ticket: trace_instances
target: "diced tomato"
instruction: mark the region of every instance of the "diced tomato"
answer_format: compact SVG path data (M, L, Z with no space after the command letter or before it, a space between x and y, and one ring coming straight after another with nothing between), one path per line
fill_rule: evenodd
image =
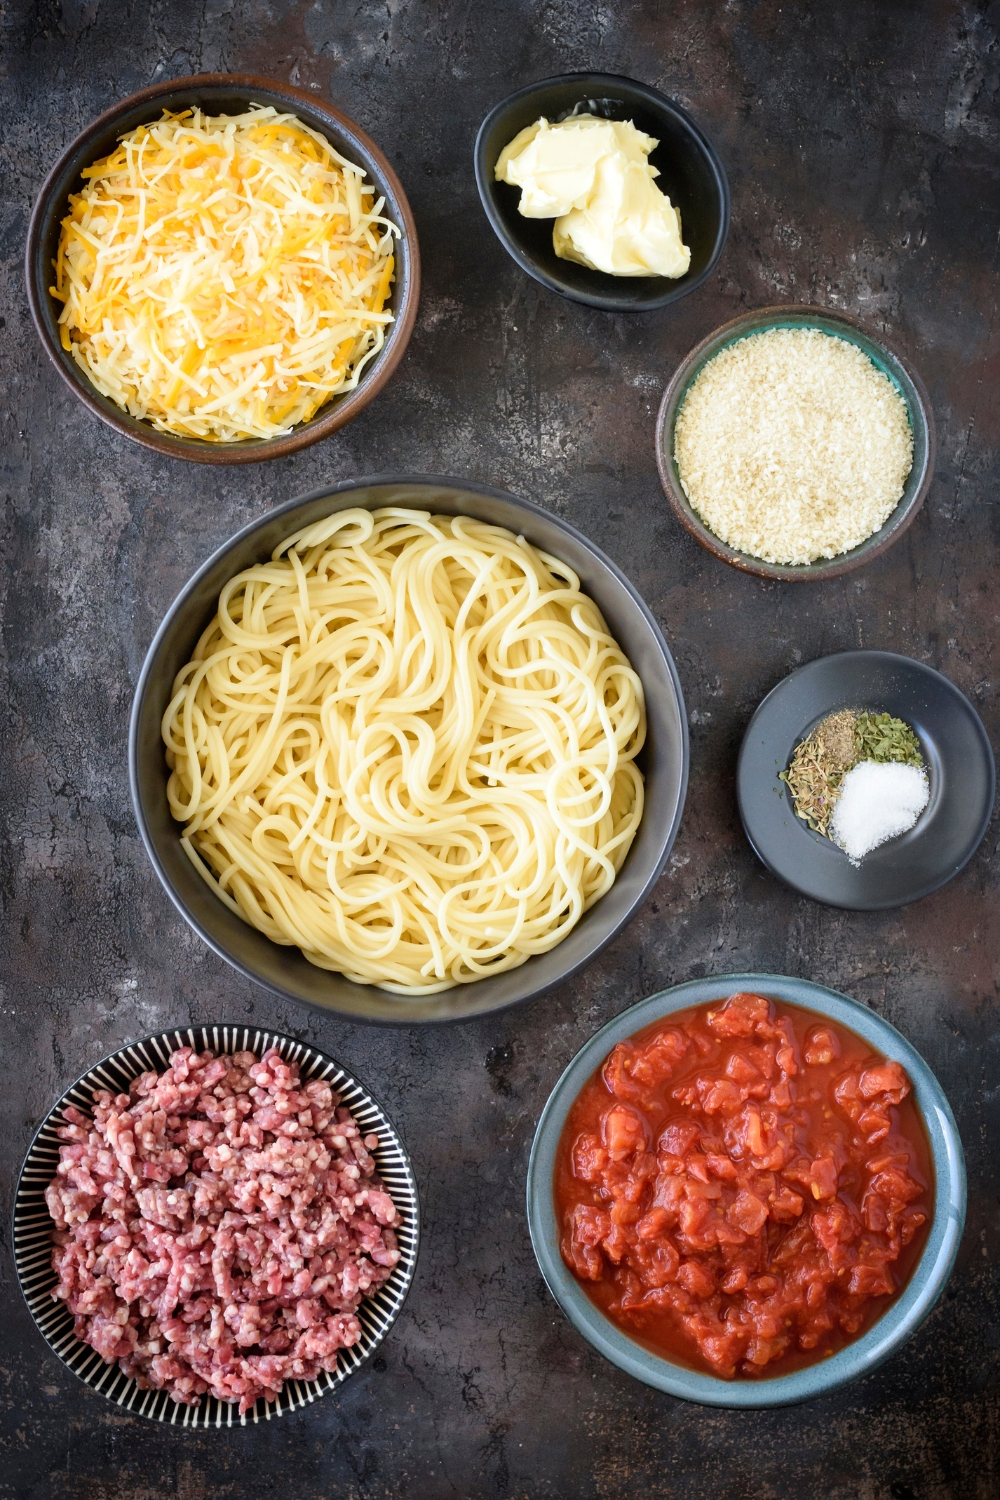
M680 1207L679 1220L680 1235L685 1239L694 1240L699 1236L699 1232L708 1219L711 1213L711 1205L709 1200L699 1197L687 1197Z
M740 1176L736 1165L729 1157L714 1153L705 1155L704 1159L707 1171L715 1177L730 1181L737 1181Z
M563 1258L579 1279L590 1281L600 1280L603 1274L604 1261L599 1251L591 1246L581 1244L571 1238L564 1239L560 1247Z
M642 1087L634 1078L632 1070L636 1056L635 1049L628 1043L619 1043L607 1059L603 1072L604 1080L609 1091L617 1097L626 1101L637 1100L642 1097L643 1091Z
M712 1295L716 1288L714 1276L705 1263L697 1259L685 1259L680 1265L676 1279L692 1297L706 1298Z
M710 1030L719 1036L733 1036L750 1037L761 1023L769 1021L771 1016L771 1004L762 996L746 993L737 993L728 999L720 1010L709 1010L706 1016L706 1023Z
M689 1039L682 1031L668 1028L658 1034L650 1044L643 1049L635 1069L635 1075L644 1083L652 1087L658 1087L670 1076L674 1069L684 1058L690 1047Z
M664 1235L665 1231L670 1227L670 1216L663 1207L654 1207L640 1219L636 1226L636 1232L639 1240L659 1237Z
M770 1216L777 1222L791 1223L798 1219L803 1210L804 1202L803 1198L788 1187L782 1186L770 1201Z
M730 1056L725 1068L725 1074L737 1084L751 1084L761 1079L761 1073L747 1057L738 1052L734 1052Z
M809 1034L804 1054L807 1065L814 1066L826 1066L840 1056L840 1044L834 1032L828 1026L814 1028Z
M609 1160L608 1152L601 1142L599 1137L591 1133L584 1133L579 1136L573 1148L573 1166L574 1174L583 1181L600 1183L601 1175Z
M574 1209L572 1220L572 1237L578 1244L593 1246L599 1245L607 1236L611 1228L611 1220L608 1214L592 1206L581 1204Z
M786 1076L793 1076L799 1071L794 1048L788 1044L777 1049L776 1056L777 1065Z
M904 1282L924 1240L930 1216L926 1144L901 1065L874 1056L859 1039L830 1022L784 1007L779 1015L765 997L741 994L619 1044L580 1095L568 1118L557 1161L556 1184L564 1260L609 1317L656 1347L729 1378L767 1375L826 1356L868 1326Z
M743 1188L728 1208L727 1215L730 1223L749 1235L756 1235L768 1219L768 1205Z
M702 1108L706 1114L731 1114L736 1112L744 1101L744 1095L731 1080L724 1078L719 1079L698 1079L698 1086Z
M680 1157L682 1157L699 1138L701 1134L701 1126L691 1121L673 1122L661 1133L658 1143L658 1149L663 1152Z
M680 1262L679 1254L669 1240L657 1241L651 1237L640 1240L630 1255L630 1262L635 1268L644 1286L653 1290L659 1290L675 1280ZM641 1223L639 1229L641 1236Z
M900 1065L894 1061L887 1061L876 1067L866 1069L862 1074L860 1080L860 1091L863 1097L869 1099L881 1094L887 1095L891 1104L898 1104L909 1091L909 1083Z
M882 1296L891 1294L895 1289L894 1281L884 1268L867 1265L858 1265L850 1272L849 1289L852 1294L858 1296Z
M646 1142L646 1125L635 1109L619 1106L608 1112L604 1122L604 1138L611 1161L621 1161L638 1150L644 1149Z
M641 1101L649 1091L658 1089L671 1075L674 1068L684 1057L690 1046L688 1037L682 1031L669 1029L657 1034L645 1047L638 1048L629 1042L619 1043L605 1062L604 1077L608 1088L617 1097L628 1102Z
M810 1167L808 1177L808 1185L814 1199L821 1200L832 1198L836 1195L839 1181L839 1171L834 1157L825 1155L814 1159Z

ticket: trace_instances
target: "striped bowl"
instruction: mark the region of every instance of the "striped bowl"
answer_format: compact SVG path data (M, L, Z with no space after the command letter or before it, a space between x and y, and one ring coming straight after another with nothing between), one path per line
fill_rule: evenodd
M375 1351L398 1316L413 1279L419 1243L419 1206L416 1182L405 1148L381 1106L362 1085L328 1056L284 1034L245 1027L198 1026L162 1032L114 1052L86 1072L60 1098L36 1132L20 1174L14 1203L13 1240L18 1279L31 1315L51 1350L84 1382L126 1411L179 1427L198 1428L245 1426L298 1410L335 1389ZM401 1216L395 1228L401 1256L388 1281L357 1310L363 1334L356 1346L340 1351L336 1372L323 1372L313 1381L286 1381L278 1399L270 1403L261 1400L241 1418L237 1408L206 1395L196 1407L177 1405L165 1391L144 1390L75 1336L70 1310L50 1295L56 1280L51 1264L53 1226L43 1195L56 1170L60 1143L55 1131L68 1104L89 1114L95 1089L126 1093L132 1080L146 1071L164 1071L171 1052L184 1045L224 1055L246 1050L258 1054L275 1047L286 1061L298 1064L302 1078L327 1080L353 1114L363 1134L377 1133L376 1168Z

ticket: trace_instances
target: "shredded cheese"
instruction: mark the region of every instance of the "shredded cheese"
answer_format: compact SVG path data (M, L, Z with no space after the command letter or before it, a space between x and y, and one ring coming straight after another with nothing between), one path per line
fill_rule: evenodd
M280 436L311 417L326 401L355 387L365 365L381 349L392 314L385 306L394 274L393 238L401 235L360 168L339 155L323 137L292 115L254 106L244 115L211 117L190 109L124 135L116 151L85 170L86 187L69 198L70 212L63 222L51 293L64 304L60 318L62 343L100 392L160 431L217 442Z

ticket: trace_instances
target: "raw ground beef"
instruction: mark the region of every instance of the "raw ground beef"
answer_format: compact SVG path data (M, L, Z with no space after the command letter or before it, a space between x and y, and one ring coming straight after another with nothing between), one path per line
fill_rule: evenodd
M75 1314L75 1334L145 1388L165 1389L176 1402L195 1405L206 1391L245 1412L260 1398L275 1400L286 1378L308 1380L336 1368L338 1350L355 1344L362 1334L356 1311L364 1296L386 1281L400 1257L393 1228L398 1210L374 1174L375 1135L362 1136L351 1114L323 1080L300 1083L297 1068L271 1049L259 1062L251 1051L220 1057L181 1047L162 1076L150 1071L133 1081L128 1096L95 1091L93 1121L71 1106L65 1111L59 1167L45 1197L56 1227L53 1265L59 1281L53 1293Z

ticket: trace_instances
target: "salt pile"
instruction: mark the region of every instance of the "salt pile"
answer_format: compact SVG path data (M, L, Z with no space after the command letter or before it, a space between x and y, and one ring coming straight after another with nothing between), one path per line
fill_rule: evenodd
M879 845L906 832L913 826L929 801L929 788L925 771L914 766L892 762L882 763L866 760L858 763L844 777L829 829L833 840L846 852L853 863L859 863L863 856Z

